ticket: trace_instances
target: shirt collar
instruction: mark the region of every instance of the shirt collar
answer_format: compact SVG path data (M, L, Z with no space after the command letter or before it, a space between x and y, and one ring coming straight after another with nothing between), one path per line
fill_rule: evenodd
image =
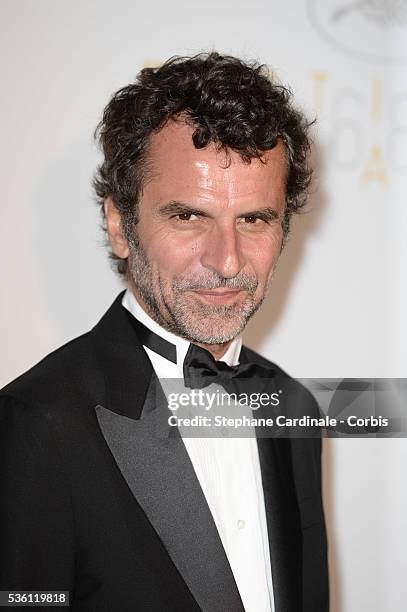
M122 305L137 319L152 331L174 345L176 346L177 360L177 366L182 368L184 359L190 345L189 341L168 331L161 326L148 315L138 302L131 290L127 288L122 299ZM239 364L239 359L242 343L241 335L240 335L232 341L224 355L222 356L221 360L231 366Z

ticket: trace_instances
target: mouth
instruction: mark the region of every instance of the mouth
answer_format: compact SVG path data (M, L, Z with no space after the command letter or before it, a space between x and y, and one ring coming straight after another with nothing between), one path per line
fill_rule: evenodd
M233 303L236 299L239 294L242 293L242 289L225 289L210 289L195 290L194 292L199 298L208 303L218 304Z

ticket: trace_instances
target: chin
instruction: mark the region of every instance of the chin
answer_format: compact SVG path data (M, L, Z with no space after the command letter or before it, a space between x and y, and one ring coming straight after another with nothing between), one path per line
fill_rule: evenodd
M178 299L173 302L173 306L170 310L172 322L171 330L193 342L213 345L226 343L237 337L242 331L259 306L251 298L242 304L224 305L205 305L193 297L188 299Z
M212 345L219 344L223 344L232 340L238 336L244 329L246 322L241 322L241 321L231 324L230 319L226 322L223 320L219 321L219 317L213 317L207 316L205 319L205 327L198 323L195 325L190 323L186 326L186 331L191 341Z

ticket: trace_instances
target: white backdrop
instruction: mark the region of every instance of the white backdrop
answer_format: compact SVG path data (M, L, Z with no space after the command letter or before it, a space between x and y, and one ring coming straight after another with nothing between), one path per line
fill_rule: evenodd
M57 346L88 329L109 306L120 286L107 261L89 181L99 158L91 134L111 93L132 80L142 65L156 63L172 55L214 49L265 62L294 90L297 102L318 119L315 134L315 157L318 163L318 190L311 196L309 212L295 219L292 235L280 261L270 298L248 328L245 341L297 377L407 377L405 274L407 211L405 199L407 156L407 1L293 0L207 1L177 0L170 2L26 0L0 0L1 121L1 277L0 332L2 351L0 385L5 384ZM329 529L332 606L334 612L401 612L407 608L406 518L407 495L405 481L407 442L400 440L332 440L324 443L325 504Z

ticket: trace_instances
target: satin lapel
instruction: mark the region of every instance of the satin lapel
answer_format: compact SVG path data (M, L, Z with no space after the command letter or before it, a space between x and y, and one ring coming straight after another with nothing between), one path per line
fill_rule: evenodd
M115 412L134 419L139 418L149 386L153 369L146 353L139 341L131 322L131 314L122 306L121 302L124 292L122 292L92 331L91 335L94 344L96 357L103 375L105 385L104 394L105 400L103 405Z
M154 373L138 419L130 418L113 410L100 405L96 407L96 413L102 432L119 468L129 487L162 541L175 565L201 608L205 612L244 611L238 590L216 527L182 439L178 436L168 436L168 409L162 391L158 397L154 391L161 388Z
M276 437L270 438L258 437L257 442L264 496L268 533L275 605L277 611L281 610L285 612L297 612L302 609L302 536L300 518L294 484L291 454L291 439ZM271 393L276 393L278 389L278 382L274 378L269 381L270 388L265 391ZM248 357L243 346L240 358L241 362L248 362ZM284 397L281 397L278 412L285 413Z

